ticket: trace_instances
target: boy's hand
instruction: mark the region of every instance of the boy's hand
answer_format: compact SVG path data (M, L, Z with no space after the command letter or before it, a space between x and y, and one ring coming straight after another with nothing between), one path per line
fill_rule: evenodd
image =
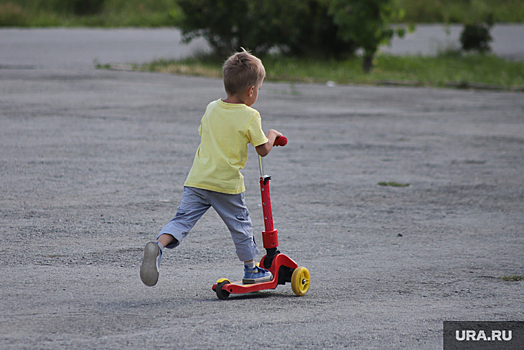
M269 130L267 137L270 143L275 146L278 146L275 142L278 137L282 136L282 133L281 133L276 130L273 129ZM274 138L274 139L272 138L273 136Z
M288 141L286 137L282 135L276 138L274 146L284 146L286 145Z

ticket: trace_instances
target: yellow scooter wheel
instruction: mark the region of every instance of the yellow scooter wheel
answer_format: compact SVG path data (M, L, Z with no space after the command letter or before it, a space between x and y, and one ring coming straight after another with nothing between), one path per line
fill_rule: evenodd
M291 286L293 291L296 295L301 296L305 295L308 291L310 286L310 275L308 270L304 267L297 267L293 272L291 279Z

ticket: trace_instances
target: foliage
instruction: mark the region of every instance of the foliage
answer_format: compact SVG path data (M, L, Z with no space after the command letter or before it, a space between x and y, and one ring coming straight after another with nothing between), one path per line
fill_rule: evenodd
M28 19L22 8L18 5L11 3L7 3L5 4L0 4L0 26L24 26L28 23Z
M393 19L401 18L402 12L396 5L395 0L290 0L286 1L272 0L258 2L238 0L233 7L225 0L179 0L179 4L185 15L181 26L186 43L197 37L203 37L208 41L219 56L225 56L241 47L249 49L256 55L265 55L273 49L296 56L337 57L352 53L359 47L364 49L364 68L366 72L370 70L373 57L380 45L388 42L395 33L389 26ZM404 34L400 29L399 34Z
M36 11L43 11L63 15L71 14L77 16L82 16L99 14L103 11L105 0L32 0L34 1L26 0L15 1L22 7Z
M286 1L272 0L258 2L238 0L233 7L225 0L179 0L179 4L185 15L181 23L181 27L186 43L197 37L204 37L212 46L218 55L224 56L243 47L250 49L255 55L264 55L276 48L281 52L300 56L311 55L329 57L337 57L354 52L355 48L364 48L364 71L370 71L373 57L381 44L388 43L394 33L389 24L395 19L402 18L402 13L395 0L290 0ZM403 32L399 30L401 37Z
M67 4L75 15L80 16L93 15L101 13L104 7L104 0L68 0L66 1L62 0L62 2Z
M334 23L339 27L338 36L346 41L353 41L357 47L363 48L364 52L363 70L367 73L372 67L372 61L375 54L381 44L387 44L393 36L394 32L389 25L395 20L403 18L403 12L394 0L331 0L329 11L334 17ZM399 36L403 36L404 32L399 29Z
M197 37L203 37L209 42L219 56L225 56L243 47L260 56L274 50L287 53L292 55L337 56L353 52L355 48L351 41L336 38L337 28L328 12L328 0L289 0L285 1L275 0L267 0L260 2L245 0L237 0L232 7L230 1L222 0L177 0L184 14L180 24L185 41L189 42Z
M460 39L461 44L464 51L477 51L481 53L489 52L491 49L488 43L493 40L489 32L491 28L491 26L487 24L466 24L461 34Z
M72 0L0 0L0 26L28 26L32 27L51 26L101 26L106 27L139 26L155 27L160 26L178 26L181 16L176 0L104 0L102 8L85 10L77 9L76 13L86 13L76 16L70 5ZM402 21L407 23L482 23L487 13L492 13L495 23L524 22L524 1L520 0L397 0L407 15L402 19L391 19L397 22ZM326 7L329 0L316 0L321 6ZM310 26L324 25L316 22ZM313 32L319 29L308 28ZM326 42L330 40L326 34ZM266 0L258 3L263 5Z
M0 26L36 27L57 26L85 26L108 27L137 26L147 27L170 26L176 26L180 17L180 12L175 0L0 0Z
M524 22L524 1L520 0L415 0L399 0L400 7L404 9L406 13L404 19L405 22L420 23L482 23L485 19L487 15L492 14L495 23Z

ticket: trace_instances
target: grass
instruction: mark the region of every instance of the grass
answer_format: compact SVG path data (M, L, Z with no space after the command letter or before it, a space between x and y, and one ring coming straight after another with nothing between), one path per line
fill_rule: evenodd
M454 54L456 55L444 54L436 57L416 56L403 56L381 55L375 61L375 66L372 72L367 74L362 71L362 58L355 57L344 60L316 60L304 58L300 59L276 56L271 56L263 58L267 74L266 80L271 81L299 83L307 83L396 85L469 88L482 88L524 91L524 62L520 62L505 60L493 55L470 54L466 55ZM135 67L136 70L214 77L221 77L221 62L205 56L180 60L161 60Z
M177 61L173 60L158 60L139 66L134 66L135 70L165 73L172 74L177 74L209 77L216 78L220 78L222 75L220 63L216 62L209 58L203 56L199 58L186 59Z
M137 26L143 27L176 26L181 15L176 0L0 0L0 26L44 27L49 26L85 26L108 27ZM509 23L524 22L524 0L398 0L399 5L404 9L405 15L402 19L402 23L463 23L485 21L488 17L492 17L495 23ZM85 5L79 11L78 7L80 3Z
M511 276L504 276L503 275L502 280L507 281L514 282L518 281L522 281L524 280L524 276L518 275L513 275Z
M419 0L398 0L400 5L405 11L404 21L416 23L463 23L481 21L485 21L487 17L492 16L495 23L500 22L522 22L524 18L524 2L520 0Z
M380 182L377 184L381 186L398 187L408 187L411 185L402 183L394 182Z
M53 26L66 27L147 27L176 26L182 14L175 1L171 0L0 0L0 26L17 27L49 27ZM75 6L82 2L88 5L84 8L74 10Z

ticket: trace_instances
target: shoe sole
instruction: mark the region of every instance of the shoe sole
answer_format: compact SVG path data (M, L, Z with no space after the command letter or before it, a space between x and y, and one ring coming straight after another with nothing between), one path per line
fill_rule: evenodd
M158 280L159 274L157 263L159 252L159 248L157 244L153 242L149 242L151 243L146 244L144 251L144 256L142 264L140 270L140 276L143 283L148 286L155 286Z
M271 275L267 277L264 277L256 279L243 279L242 282L244 284L253 284L267 282L271 281L273 277L271 273Z

